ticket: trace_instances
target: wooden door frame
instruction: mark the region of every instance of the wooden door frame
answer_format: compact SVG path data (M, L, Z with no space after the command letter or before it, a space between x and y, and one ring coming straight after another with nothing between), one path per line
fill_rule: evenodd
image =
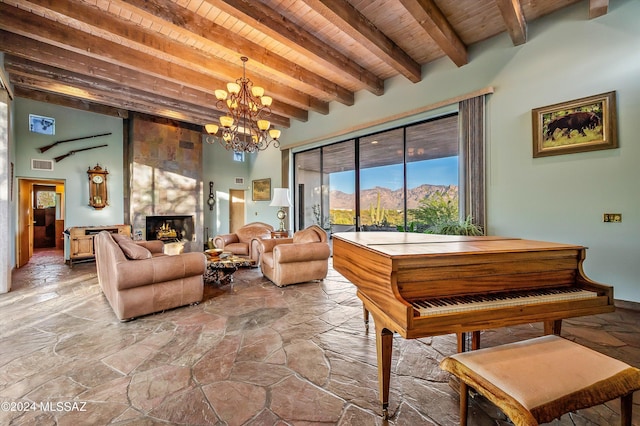
M27 264L33 253L33 226L34 218L32 202L33 190L33 186L38 184L45 185L52 185L61 186L63 195L62 197L63 211L67 212L64 208L66 187L66 181L63 179L49 178L40 178L18 177L18 212L17 216L18 220L18 235L16 247L16 267L19 268ZM64 220L65 213L62 219Z

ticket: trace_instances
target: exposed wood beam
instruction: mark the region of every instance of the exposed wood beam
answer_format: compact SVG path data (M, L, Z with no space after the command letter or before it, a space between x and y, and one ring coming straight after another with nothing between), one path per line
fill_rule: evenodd
M89 112L116 117L121 118L128 118L129 114L128 110L120 108L108 106L84 100L69 97L42 91L35 89L31 89L19 85L15 89L15 96L23 98L37 101L76 109Z
M608 13L609 0L589 0L589 19L593 19Z
M496 0L496 4L501 12L506 28L515 46L526 43L527 39L527 25L521 6L520 0Z
M383 61L387 63L408 79L415 83L421 81L421 66L415 61L394 42L383 33L368 19L347 2L343 0L304 0L306 4L333 24L356 40Z
M60 69L86 76L92 76L97 81L112 85L114 90L147 91L151 90L157 96L180 100L182 102L194 105L209 105L213 109L217 102L213 95L187 87L110 63L91 58L56 47L44 44L34 40L0 30L0 44L4 46L5 53ZM289 127L290 123L288 118L280 116L274 113L270 118L273 124L284 127ZM92 81L92 77L85 77L85 81Z
M433 0L399 0L403 5L444 52L459 68L468 63L468 57L466 47L444 15L436 5Z
M147 114L179 120L196 124L202 124L211 121L212 117L199 115L180 111L176 109L170 110L162 107L157 104L151 104L133 98L125 99L112 93L94 89L91 91L90 100L96 102L118 108L123 108L132 111L142 112ZM11 73L11 81L14 85L29 89L40 90L55 94L61 96L65 96L83 101L89 100L88 93L83 89L43 77L34 75L24 75L20 73Z
M128 88L143 90L153 90L157 95L173 98L181 99L187 102L204 105L215 105L216 100L214 96L201 91L185 87L179 84L122 67L118 65L85 56L4 31L0 30L0 42L4 47L6 53L36 62L81 74L90 76Z
M268 35L294 51L307 55L313 56L314 60L323 65L334 72L345 75L354 83L376 95L382 95L384 91L384 83L381 79L335 49L329 46L307 31L274 11L253 0L221 0L216 2L216 6L227 13L250 24L251 26Z
M0 14L3 18L0 22L0 28L88 56L117 64L189 87L211 93L217 88L226 86L227 82L198 72L190 68L162 60L148 54L129 49L117 43L73 29L63 24L45 19L25 11L0 3ZM273 110L277 113L286 116L306 115L306 111L299 109L319 105L307 95L281 85L275 85L269 93L276 99L286 99L298 105L288 105L282 102L274 102Z
M96 30L115 35L138 45L138 50L143 51L151 49L174 58L184 65L188 64L203 73L227 80L235 80L241 73L240 60L235 65L206 54L202 51L143 29L138 25L124 23L122 19L106 14L98 8L63 0L28 0L34 5L94 27ZM228 31L212 22L175 4L170 4L165 12L175 20L178 14L183 26L176 31L188 30L201 35L202 41L213 46L218 51L226 52L230 54L251 52L252 59L261 59L255 62L259 68L264 69L287 85L297 85L301 91L321 93L327 98L349 105L353 105L354 93L328 80L270 52L258 45L237 37L231 38ZM271 80L261 80L255 77L253 82L267 88L276 84ZM150 10L149 4L145 2L144 6ZM324 107L319 107L318 112L324 111ZM164 25L174 25L169 22L163 22Z
M128 88L101 80L83 75L44 65L8 55L5 59L5 66L12 76L37 77L44 81L49 81L51 86L62 84L68 87L73 87L80 90L75 92L77 96L88 101L108 95L109 98L119 99L124 104L128 102L134 102L138 105L147 106L146 110L140 112L150 111L160 108L167 111L166 116L174 117L179 114L195 117L205 117L205 119L195 123L198 124L205 124L212 121L216 121L223 113L219 110L160 96L156 93ZM269 118L276 124L281 125L286 119L273 115ZM79 95L86 92L86 96Z

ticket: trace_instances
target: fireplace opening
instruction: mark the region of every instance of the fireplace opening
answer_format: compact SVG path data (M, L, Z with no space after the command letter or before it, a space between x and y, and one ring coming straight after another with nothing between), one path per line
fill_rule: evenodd
M164 215L160 216L146 216L146 240L159 240L166 242L193 241L194 237L194 223L193 216L183 215Z

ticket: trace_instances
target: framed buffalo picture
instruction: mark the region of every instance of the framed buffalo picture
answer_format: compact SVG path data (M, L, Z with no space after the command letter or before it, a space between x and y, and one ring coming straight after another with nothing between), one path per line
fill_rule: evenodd
M617 148L616 105L616 98L615 91L538 108L532 110L533 134L533 158L538 157Z

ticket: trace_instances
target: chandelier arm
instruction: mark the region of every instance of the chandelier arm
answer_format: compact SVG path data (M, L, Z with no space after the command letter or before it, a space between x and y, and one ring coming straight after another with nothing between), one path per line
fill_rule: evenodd
M216 108L230 118L224 121L234 121L226 126L219 127L221 132L220 136L212 134L206 137L207 143L212 143L216 140L228 150L251 152L255 152L266 149L273 143L273 147L280 147L279 139L272 139L270 131L271 125L262 131L266 123L258 124L258 121L262 120L271 115L271 97L264 95L264 89L255 85L256 91L254 96L254 84L246 75L246 63L249 59L243 56L241 59L243 63L243 72L242 77L227 85L228 93L223 90L216 90ZM263 105L263 95L265 97ZM279 136L279 131L275 134Z

